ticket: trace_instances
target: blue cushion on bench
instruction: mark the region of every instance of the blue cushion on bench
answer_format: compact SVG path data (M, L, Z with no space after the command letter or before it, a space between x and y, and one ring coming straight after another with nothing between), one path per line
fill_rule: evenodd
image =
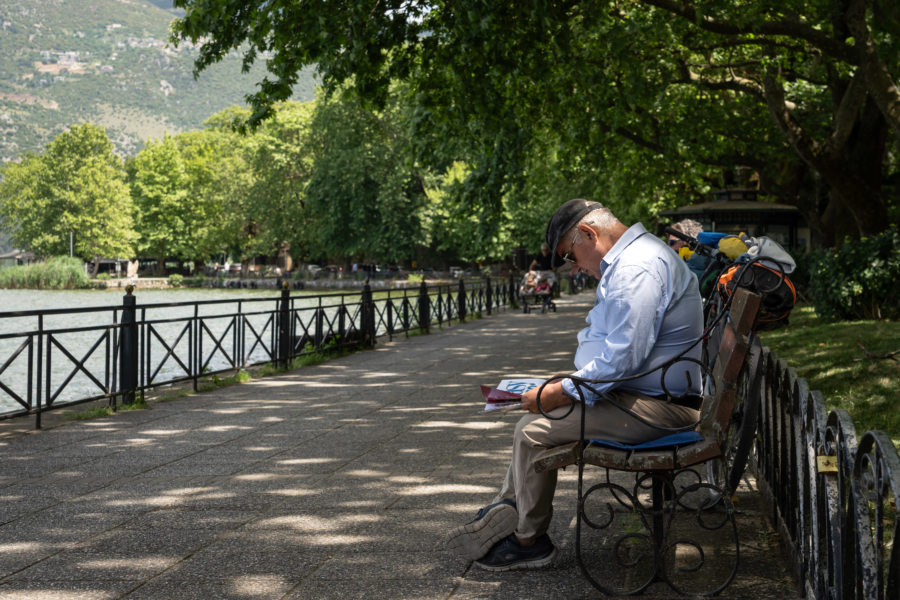
M700 441L704 439L703 435L696 431L686 431L668 435L649 441L637 444L626 444L612 440L598 439L591 439L589 443L597 445L616 449L629 450L640 450L655 449L675 447Z

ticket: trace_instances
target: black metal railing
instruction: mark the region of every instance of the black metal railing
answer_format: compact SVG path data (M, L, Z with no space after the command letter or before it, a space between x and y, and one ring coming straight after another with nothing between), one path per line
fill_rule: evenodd
M409 335L411 331L428 331L433 324L446 325L508 306L516 298L514 280L461 279L457 285L429 286L423 282L418 288L373 292L367 284L361 292L295 296L287 286L271 297L147 304L141 305L129 289L121 306L31 311L0 312L0 322L37 324L0 334L0 396L10 408L0 409L0 418L34 414L36 428L41 426L41 413L61 406L106 399L111 407L134 402L139 394L158 386L190 382L196 390L202 378L262 364L288 365L296 358L316 352L372 346L379 336Z
M827 411L821 393L809 390L807 382L773 353L764 348L764 367L758 400L761 411L757 440L756 467L759 488L769 507L771 522L776 523L795 562L794 568L806 597L820 600L900 598L900 550L896 546L900 532L897 510L900 499L900 458L890 438L882 431L869 431L858 437L850 415L844 410Z

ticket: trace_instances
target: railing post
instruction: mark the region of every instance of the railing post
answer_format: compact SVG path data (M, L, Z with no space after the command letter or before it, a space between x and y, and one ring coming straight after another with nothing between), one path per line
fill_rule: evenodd
M407 336L410 328L409 311L410 307L406 288L404 289L402 306L403 308L402 313L403 329Z
M134 404L137 385L138 361L138 338L136 314L136 298L133 294L133 285L126 285L126 294L123 298L123 304L121 324L121 342L119 382L119 392L121 396L123 405Z
M462 278L459 281L459 285L457 301L458 305L458 318L460 322L464 322L467 311L466 300L466 292L464 282Z
M44 384L43 379L43 367L42 363L43 357L43 341L44 337L43 324L43 314L38 315L38 339L37 362L37 376L34 382L36 389L36 403L35 408L36 412L35 421L35 429L42 429L41 418L42 420L42 392ZM31 385L31 381L29 381L29 388Z
M375 322L375 307L370 286L367 279L361 297L361 318L363 341L363 347L373 347L375 344L375 335L376 331Z
M493 297L491 285L491 280L490 276L485 276L485 295L486 313L489 317L492 313L492 307Z
M325 341L324 326L324 321L325 313L324 308L320 305L315 312L315 323L314 346L315 350L321 350Z
M281 296L279 304L279 319L278 360L285 368L289 365L291 347L290 338L290 295L289 282L285 280L282 284Z
M394 328L394 308L392 299L389 291L386 308L387 332L390 340L394 339L393 338Z
M419 328L421 331L428 332L430 331L430 306L428 294L427 285L424 280L420 284L418 300L418 316Z
M508 292L507 301L507 305L511 305L514 298L517 298L515 293L516 289L514 276L511 272L509 275Z

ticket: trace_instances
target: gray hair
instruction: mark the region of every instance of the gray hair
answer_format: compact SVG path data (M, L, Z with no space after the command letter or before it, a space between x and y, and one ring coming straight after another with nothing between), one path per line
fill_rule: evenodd
M699 233L703 232L703 227L698 221L691 219L684 219L672 225L672 228L680 232L693 238L696 238Z
M608 208L604 207L590 212L581 219L578 224L585 224L603 230L608 230L620 224L620 222Z

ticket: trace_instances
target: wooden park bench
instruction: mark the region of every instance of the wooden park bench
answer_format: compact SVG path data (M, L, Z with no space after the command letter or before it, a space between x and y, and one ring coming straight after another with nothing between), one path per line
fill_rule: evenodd
M709 332L716 345L705 350L715 363L707 374L700 420L695 430L671 434L648 443L632 446L601 440L585 440L547 449L534 461L538 472L578 465L576 536L576 559L585 577L599 590L607 595L640 594L659 581L681 594L717 594L730 584L736 574L739 556L739 541L732 500L755 429L755 411L750 432L742 422L746 389L757 377L751 355L760 356L750 348L759 344L753 332L761 297L742 288L735 292L730 306ZM584 475L587 464L605 469L605 478L585 489Z

